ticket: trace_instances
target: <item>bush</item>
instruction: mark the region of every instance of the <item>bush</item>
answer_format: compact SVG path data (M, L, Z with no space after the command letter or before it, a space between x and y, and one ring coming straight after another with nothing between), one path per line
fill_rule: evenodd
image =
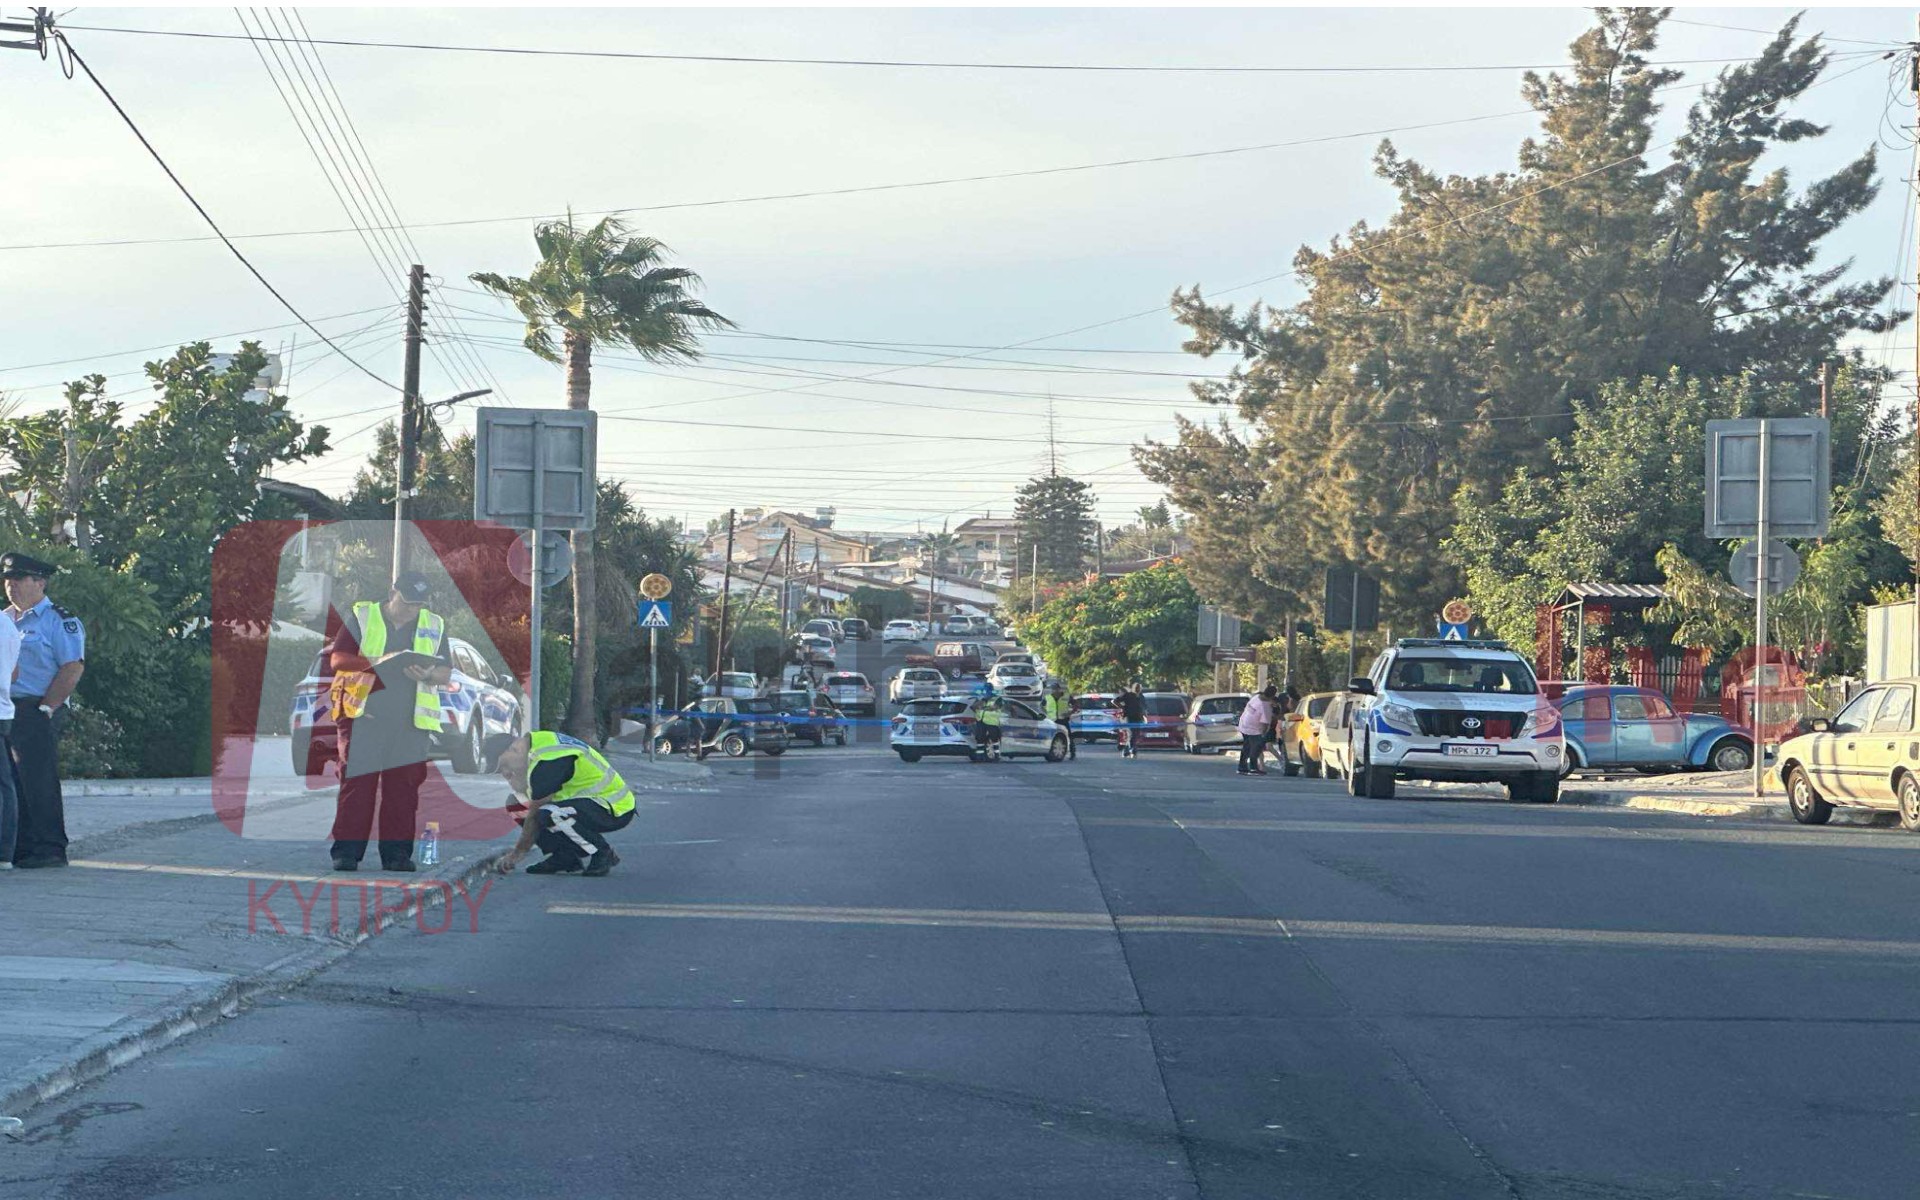
M76 700L71 703L59 748L60 770L63 777L78 779L125 778L138 776L136 760L126 753L124 732L118 722L101 711Z

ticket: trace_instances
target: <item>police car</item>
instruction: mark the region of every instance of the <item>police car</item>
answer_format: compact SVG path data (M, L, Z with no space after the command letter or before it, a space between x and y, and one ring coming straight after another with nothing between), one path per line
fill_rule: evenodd
M1397 778L1505 783L1513 800L1555 803L1566 750L1560 712L1540 691L1527 660L1502 642L1402 639L1378 657L1367 675L1350 681L1349 690L1358 704L1348 735L1349 791L1356 796L1392 798Z
M912 763L925 756L957 756L980 762L984 755L974 741L982 697L950 697L910 700L890 722L890 745L903 762ZM1068 755L1067 733L1029 704L1016 700L1003 700L1000 753L1002 757L1037 756L1052 762L1062 762Z
M485 748L489 740L503 734L517 735L529 728L527 699L513 678L492 665L475 645L458 638L446 638L446 653L454 665L450 681L439 688L443 732L429 735L429 757L450 760L457 773L490 773L494 763ZM339 761L338 732L332 711L331 691L334 677L327 648L318 651L305 677L295 687L290 703L289 726L292 767L296 775L321 776L328 764Z

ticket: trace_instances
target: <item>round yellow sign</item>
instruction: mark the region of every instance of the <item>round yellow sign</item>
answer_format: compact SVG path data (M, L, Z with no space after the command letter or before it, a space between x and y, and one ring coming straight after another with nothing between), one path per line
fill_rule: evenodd
M1468 603L1460 599L1455 599L1447 602L1442 611L1443 619L1450 624L1465 624L1471 621L1474 612Z
M672 593L672 582L666 575L651 573L642 578L638 586L640 593L648 600L663 600Z

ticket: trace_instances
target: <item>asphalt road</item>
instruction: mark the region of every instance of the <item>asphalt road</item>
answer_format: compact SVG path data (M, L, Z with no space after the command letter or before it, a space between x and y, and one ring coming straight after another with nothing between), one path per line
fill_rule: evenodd
M1354 801L1327 782L1234 777L1230 759L1090 750L1072 764L901 763L874 744L727 762L705 791L650 794L618 842L626 861L607 879L512 877L485 897L475 931L389 933L315 981L29 1116L27 1142L0 1145L0 1197L747 1197L1322 1198L1913 1197L1920 1176L1919 837L1884 829L1809 830L1644 813L1469 801Z

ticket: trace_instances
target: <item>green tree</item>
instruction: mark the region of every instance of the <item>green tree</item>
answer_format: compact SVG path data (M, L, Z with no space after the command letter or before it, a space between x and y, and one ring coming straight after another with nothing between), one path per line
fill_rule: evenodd
M565 366L569 409L590 408L592 355L595 344L625 346L651 362L689 361L699 356L698 333L733 324L694 297L700 278L688 268L666 265L664 244L653 238L633 235L618 218L605 217L587 230L577 228L570 213L564 221L540 223L534 231L539 260L527 278L508 277L486 272L471 275L472 282L512 302L526 322L524 344L536 357ZM594 536L577 534L572 538L575 557L574 646L576 655L591 663L598 663ZM577 737L592 738L598 712L594 691L596 670L575 670L566 728ZM556 329L562 335L560 348L553 341Z
M1021 638L1043 656L1054 672L1070 680L1075 688L1109 688L1138 678L1152 684L1182 685L1203 675L1207 669L1205 648L1196 644L1199 598L1179 563L1168 562L1131 574L1070 587L1021 621Z
M1458 497L1496 495L1516 466L1539 475L1552 461L1546 446L1606 397L1609 382L1680 372L1703 379L1749 374L1760 387L1798 382L1851 331L1884 329L1890 279L1846 282L1850 264L1823 261L1825 238L1875 196L1873 151L1796 191L1781 170L1762 167L1768 152L1825 132L1787 110L1829 65L1827 51L1790 21L1757 59L1723 70L1688 111L1685 134L1665 148L1652 144L1660 96L1677 74L1650 64L1663 10L1606 9L1572 47L1570 73L1525 77L1524 96L1541 115L1541 132L1520 145L1515 169L1483 176L1439 175L1382 144L1375 165L1399 201L1385 224L1359 223L1325 250L1301 249L1293 272L1307 295L1286 309L1209 304L1197 288L1175 294L1173 308L1195 354L1233 359L1227 379L1196 384L1196 395L1233 413L1242 429L1183 422L1177 442L1143 444L1136 460L1191 519L1193 573L1210 594L1245 593L1250 615L1309 609L1319 571L1287 572L1267 563L1357 564L1382 576L1390 616L1424 616L1458 586L1458 572L1439 550L1455 523Z
M1022 545L1037 549L1039 569L1043 576L1064 577L1080 575L1093 551L1093 538L1097 531L1092 490L1089 484L1063 475L1051 474L1030 479L1016 494L1015 517L1020 523Z
M854 589L849 595L847 603L853 613L877 629L882 627L891 620L912 618L914 605L911 596L896 589L861 586Z

